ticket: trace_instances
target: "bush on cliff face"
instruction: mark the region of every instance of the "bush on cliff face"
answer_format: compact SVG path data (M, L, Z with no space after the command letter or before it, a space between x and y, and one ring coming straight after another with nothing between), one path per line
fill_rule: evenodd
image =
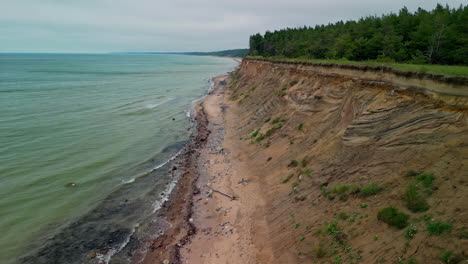
M411 210L413 212L423 212L428 210L429 206L425 198L421 192L420 192L415 184L411 184L409 185L408 185L404 195L404 197L406 204L407 208Z
M392 207L386 207L388 208L384 208L378 212L378 217L377 215L378 220L382 221L392 226L394 226L400 229L404 228L408 225L408 221L410 217L410 216L404 213L398 211L396 208Z
M375 195L382 191L383 189L383 187L377 185L375 183L362 187L359 193L359 196L365 197Z

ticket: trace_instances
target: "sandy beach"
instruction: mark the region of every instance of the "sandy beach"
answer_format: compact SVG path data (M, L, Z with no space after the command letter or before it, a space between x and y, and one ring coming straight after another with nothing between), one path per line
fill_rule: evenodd
M252 177L243 149L238 143L238 135L228 128L236 123L236 117L229 112L230 102L226 99L224 88L228 75L213 78L214 85L212 91L195 105L197 128L194 136L185 153L181 158L179 169L184 170L184 176L173 193L170 206L165 206L159 216L164 217L172 226L164 234L151 243L150 250L142 263L146 264L161 263L269 263L270 253L261 251L266 241L264 234L266 234L265 225L262 221L264 214L262 210L263 201L260 196L261 192L259 182Z
M213 92L201 103L208 120L208 128L211 132L206 145L200 152L198 163L199 177L196 185L200 189L200 193L194 197L193 222L198 231L191 239L191 243L182 248L181 255L181 263L268 263L268 256L257 256L256 243L261 242L254 239L264 231L260 226L266 226L261 224L263 213L259 208L263 208L263 202L260 196L261 192L257 181L251 177L250 171L245 162L242 149L238 142L238 138L229 127L235 123L235 117L231 115L229 110L231 106L225 97L224 83L227 76L221 76L214 79L215 85Z

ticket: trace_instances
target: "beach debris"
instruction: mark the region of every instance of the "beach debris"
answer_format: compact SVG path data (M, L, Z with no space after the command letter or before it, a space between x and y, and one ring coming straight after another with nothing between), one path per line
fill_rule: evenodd
M202 256L200 257L209 257L207 258L211 257L211 253L204 253L200 255Z
M168 264L171 262L167 259L166 258L163 262L162 260L162 264Z
M214 189L211 187L207 185L205 185L209 188L214 192L216 192L231 199L232 200L236 200L237 198L237 197L227 194L218 190Z
M243 177L239 182L238 180L238 184L246 184L250 181L244 179Z
M86 258L91 259L93 259L97 257L97 253L93 251L89 253L86 255Z

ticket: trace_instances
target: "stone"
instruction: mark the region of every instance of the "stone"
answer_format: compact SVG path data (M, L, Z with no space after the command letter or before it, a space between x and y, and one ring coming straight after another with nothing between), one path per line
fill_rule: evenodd
M91 259L96 258L97 255L96 252L93 251L93 252L88 253L86 256L86 258Z

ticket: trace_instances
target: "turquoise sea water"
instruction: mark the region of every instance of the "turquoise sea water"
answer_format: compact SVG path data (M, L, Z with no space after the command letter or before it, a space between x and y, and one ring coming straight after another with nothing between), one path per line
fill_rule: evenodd
M155 195L142 198L142 194L151 192L157 184L157 177L164 178L162 174L148 175L148 171L167 161L179 150L188 137L191 124L187 114L194 100L201 97L208 90L210 77L225 73L238 65L234 60L219 58L170 55L86 55L0 54L0 234L0 263L8 264L20 262L20 257L36 252L46 238L54 238L52 245L67 245L66 241L56 242L62 229L70 229L70 234L74 233L72 226L77 225L77 219L82 219L81 223L97 217L85 216L97 211L104 212L114 205L109 201L119 199L139 199L149 204L154 203ZM138 225L139 219L127 219L115 225L124 230L128 230L125 224ZM47 256L37 263L60 263L64 260L48 260L47 254L41 253ZM145 182L138 177L153 181L154 186ZM105 221L114 221L115 215Z

